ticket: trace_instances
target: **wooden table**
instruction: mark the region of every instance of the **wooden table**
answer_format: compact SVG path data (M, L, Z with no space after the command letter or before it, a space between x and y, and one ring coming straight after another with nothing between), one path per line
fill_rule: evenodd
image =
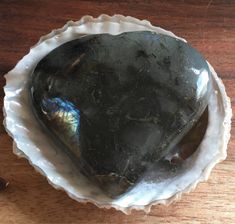
M25 1L0 0L0 83L3 88L5 81L3 75L15 66L16 62L29 52L29 47L35 44L40 37L53 29L63 26L67 20L76 20L86 14L97 16L102 13L130 15L142 19L150 20L154 24L172 31L177 35L184 37L208 59L223 80L234 109L235 103L235 1L212 1L172 1L128 0L110 1L106 0L98 1ZM113 209L109 210L100 209L91 204L81 204L69 198L64 192L56 190L47 183L46 179L36 172L25 159L18 159L12 152L12 140L6 133L2 124L0 130L0 175L11 183L5 191L0 192L0 224L14 223L21 224L42 223L110 223L115 224L128 223L132 224L139 223L235 223L235 128L233 122L232 134L228 149L228 156L227 160L216 166L208 182L200 184L194 192L183 196L182 200L167 207L163 206L154 206L148 216L143 212L134 211L131 215L127 216ZM4 94L1 87L1 107ZM3 116L1 111L1 121Z

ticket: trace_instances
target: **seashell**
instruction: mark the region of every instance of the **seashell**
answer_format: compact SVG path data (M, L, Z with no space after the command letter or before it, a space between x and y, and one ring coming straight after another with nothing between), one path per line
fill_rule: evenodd
M138 31L136 32L128 32L117 35L104 34L88 35L68 42L55 49L40 61L33 72L31 82L29 86L34 108L37 116L56 141L71 154L72 159L84 174L101 186L104 192L112 196L118 196L134 185L142 176L146 176L149 169L169 156L171 150L197 122L207 105L211 88L210 81L210 72L207 64L200 54L186 43L173 37L146 31Z
M17 155L26 157L35 168L48 178L49 182L56 188L64 189L69 196L80 202L92 202L98 206L108 208L113 207L127 213L134 209L143 209L148 212L151 206L158 203L167 204L180 197L182 193L190 191L201 181L206 180L215 164L226 158L226 148L230 136L231 118L231 106L222 83L209 63L205 61L199 53L191 48L184 40L167 31L153 26L148 22L118 15L111 17L102 15L96 19L87 16L76 22L69 22L62 29L56 30L41 39L6 77L7 83L4 89L6 95L4 99L5 127L14 140L14 151ZM84 114L92 116L94 111L80 108L81 104L76 102L79 98L72 99L74 88L58 97L55 91L63 91L64 86L69 83L66 74L58 73L58 77L54 80L51 72L52 65L59 66L61 56L53 52L64 51L66 45L69 49L73 44L79 44L83 41L91 40L95 37L113 39L127 36L132 35L138 39L142 35L153 38L167 39L184 46L190 58L197 59L186 63L190 72L179 81L173 79L169 82L165 81L174 91L184 105L183 113L187 112L186 122L174 127L177 135L175 138L165 138L164 142L156 141L149 145L168 145L164 147L160 147L153 153L157 162L145 167L139 171L137 166L123 178L121 188L116 182L120 180L120 174L117 168L114 175L106 168L97 173L99 166L93 165L93 150L87 157L79 146L83 134L82 125L84 121ZM121 106L121 110L127 112L120 118L134 122L138 117L142 131L149 117L147 112L152 108L158 111L154 106L155 101L147 95L148 91L137 91L133 98ZM82 62L87 61L97 56L102 58L102 62L113 61L113 57L107 57L110 49L97 54L94 41L94 48L89 51L87 56L82 53L71 55L72 59L69 64L71 71L78 68ZM113 119L117 109L112 105L106 108L106 115L94 116L106 136L110 131L109 116ZM146 72L149 67L148 60L141 60L134 63L134 71ZM115 97L117 86L109 85L110 97ZM96 100L102 100L102 92L105 88L94 94ZM129 52L137 53L133 51L126 51L122 61L128 64L128 60ZM146 101L135 103L144 96L148 96L147 107L143 110ZM130 145L135 141L141 141L142 134L137 138L132 138ZM173 85L173 81L180 84L183 88L178 89ZM99 185L107 185L102 190L96 186L97 181ZM131 131L127 130L125 134L138 130L132 126ZM196 88L197 81L206 81ZM190 103L186 104L187 100L185 96L191 97ZM151 136L151 132L147 127L145 133ZM73 138L75 130L79 130L77 137ZM87 161L91 164L83 166L79 165ZM133 115L129 112L135 111L135 107L140 106ZM169 115L169 123L173 123L173 118ZM187 111L188 106L193 106L191 112ZM57 82L60 78L64 78L62 84ZM58 117L66 115L66 119L58 119ZM146 56L141 50L140 58ZM138 152L136 164L140 162ZM120 158L121 154L115 158L113 154L111 159ZM94 129L95 125L92 129L96 134L99 130ZM44 75L46 79L36 79ZM67 65L63 62L63 71ZM147 157L151 161L151 152ZM104 157L98 160L106 162ZM119 48L126 48L122 43ZM93 76L84 75L85 79ZM178 108L178 101L173 108ZM94 175L89 180L85 177ZM144 114L138 115L139 110ZM173 103L173 96L169 97ZM67 148L63 152L60 148ZM61 137L64 129L64 138ZM166 132L171 131L165 127ZM122 166L120 172L125 170ZM155 119L150 119L154 124ZM196 146L197 150L192 154ZM122 163L116 159L116 163ZM109 177L107 181L104 175ZM174 112L173 117L178 115ZM71 85L76 83L70 81ZM36 113L38 119L34 118ZM177 74L173 74L174 79ZM121 98L116 99L121 102ZM145 116L145 120L140 121ZM52 124L54 118L56 122ZM137 93L141 92L140 97ZM144 152L148 154L149 150ZM98 174L99 178L94 176ZM185 85L186 81L190 82ZM60 128L56 128L58 124Z

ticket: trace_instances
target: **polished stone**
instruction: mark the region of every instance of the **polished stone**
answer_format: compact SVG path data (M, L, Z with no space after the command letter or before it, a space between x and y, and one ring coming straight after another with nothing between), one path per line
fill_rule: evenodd
M90 35L65 43L51 52L40 61L32 74L30 88L35 114L40 122L62 148L67 151L82 172L91 180L98 185L109 195L114 197L123 193L140 180L149 168L156 163L167 158L175 147L196 123L207 107L210 90L210 73L205 59L194 49L188 44L175 38L146 31L130 32L114 36L108 34Z

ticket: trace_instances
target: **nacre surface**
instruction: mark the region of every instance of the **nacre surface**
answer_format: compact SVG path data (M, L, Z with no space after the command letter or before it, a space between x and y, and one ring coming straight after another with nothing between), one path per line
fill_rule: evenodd
M103 34L85 36L68 42L60 46L51 52L40 61L32 74L29 88L35 113L41 123L61 148L68 152L70 156L84 174L112 197L117 196L125 192L143 177L150 168L165 161L175 147L196 123L206 109L210 92L210 72L207 64L203 57L188 44L176 38L147 31L128 32L117 35Z

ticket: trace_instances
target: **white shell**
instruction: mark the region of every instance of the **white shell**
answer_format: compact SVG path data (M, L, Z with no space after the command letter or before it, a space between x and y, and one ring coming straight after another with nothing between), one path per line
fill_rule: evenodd
M53 31L49 34L40 38L39 42L31 48L30 52L5 76L6 80L4 104L4 113L5 117L4 124L7 131L14 141L13 145L14 153L19 156L27 158L33 167L43 175L47 177L49 183L57 189L63 189L72 198L80 202L91 202L102 208L109 208L113 207L128 214L132 209L142 209L149 212L152 205L157 204L168 204L181 197L182 192L188 192L194 189L198 183L207 179L213 167L219 162L225 159L227 154L226 152L228 141L230 137L231 120L232 114L230 99L227 97L223 83L218 77L213 68L209 65L212 75L214 91L209 101L209 124L204 138L198 149L185 163L183 171L175 177L158 182L146 183L142 181L132 190L120 198L115 200L108 199L97 188L90 185L82 175L78 174L67 156L62 152L56 148L51 140L46 136L33 115L29 102L27 88L26 88L29 75L33 70L38 62L53 49L66 42L82 35L89 34L107 33L116 34L126 31L147 30L153 31L157 33L161 33L178 38L172 33L161 28L152 26L149 21L143 20L141 21L132 17L126 17L119 15L110 16L102 15L97 18L89 16L85 16L80 20L76 22L69 21L63 28Z

